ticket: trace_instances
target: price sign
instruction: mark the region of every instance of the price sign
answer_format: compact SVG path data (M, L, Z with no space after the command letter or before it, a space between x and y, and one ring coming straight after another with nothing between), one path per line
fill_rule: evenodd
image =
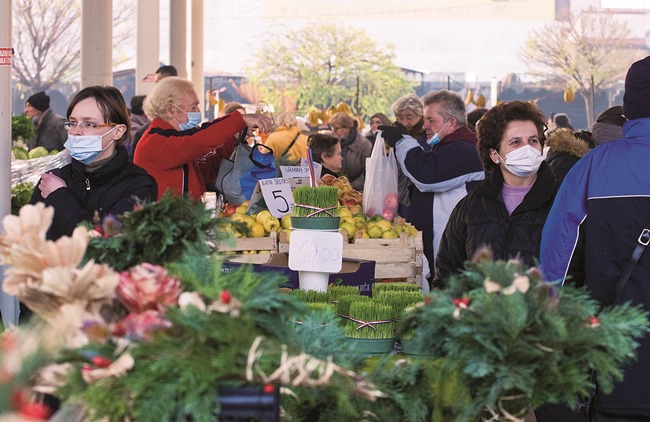
M279 218L292 212L294 201L289 178L273 178L267 179L259 180L249 203L257 203L259 199L263 198L267 208L274 217Z
M310 178L309 169L307 166L280 166L281 172L283 177L298 178ZM322 165L318 163L313 163L316 180L320 180L320 175L322 171Z
M293 230L291 234L291 240L289 246L289 268L296 271L308 271L334 273L339 272L342 267L343 236L337 232L327 232L311 230Z

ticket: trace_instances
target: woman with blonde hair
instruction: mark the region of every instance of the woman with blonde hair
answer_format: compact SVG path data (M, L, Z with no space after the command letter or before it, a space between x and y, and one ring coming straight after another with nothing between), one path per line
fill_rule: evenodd
M347 177L352 187L356 190L362 192L365 181L365 171L366 159L370 157L372 150L372 144L358 132L358 121L348 114L343 112L336 112L330 119L329 123L333 134L341 139L341 145L343 161L343 172Z
M159 199L169 188L178 195L187 194L199 200L206 189L201 171L197 160L213 151L224 157L230 156L237 142L236 134L254 126L264 129L269 125L256 115L243 115L238 112L231 113L199 126L202 116L199 106L200 100L191 81L178 77L168 77L156 84L145 100L143 107L148 117L152 118L151 124L138 143L134 155L134 163L145 169L157 180Z

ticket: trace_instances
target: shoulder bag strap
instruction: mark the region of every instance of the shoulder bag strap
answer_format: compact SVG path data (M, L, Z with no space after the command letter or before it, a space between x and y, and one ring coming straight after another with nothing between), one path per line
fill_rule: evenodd
M291 142L281 156L282 157L284 157L289 151L293 145L294 145L300 134L300 130L295 136Z
M613 304L617 302L633 270L650 241L650 229L644 227L637 241L637 243L630 259L627 263L615 287L615 292L614 299L611 303ZM650 223L646 226L650 227Z
M184 164L182 168L183 168L183 194L189 192L189 186L188 188L189 180L189 168L188 164Z

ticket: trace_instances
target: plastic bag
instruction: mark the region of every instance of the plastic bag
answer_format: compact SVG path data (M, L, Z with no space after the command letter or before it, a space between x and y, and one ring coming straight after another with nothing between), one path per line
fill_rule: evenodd
M250 148L246 143L240 142L229 160L225 159L221 162L216 182L216 188L218 192L222 193L229 204L240 205L245 201L250 199L257 180L275 177L277 171L273 154L271 149L261 144L255 144ZM266 148L270 151L267 155L259 151L258 147Z
M391 221L397 214L398 204L397 163L393 147L387 155L385 145L380 131L377 135L370 158L366 158L366 174L363 195L363 206L364 212L367 216L382 215L386 220Z

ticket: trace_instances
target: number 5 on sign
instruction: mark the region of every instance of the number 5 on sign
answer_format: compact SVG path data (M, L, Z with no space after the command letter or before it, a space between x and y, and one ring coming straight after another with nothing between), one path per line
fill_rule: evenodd
M267 208L274 217L278 218L291 213L294 205L294 201L289 178L273 178L260 180L259 179L258 183ZM251 203L253 202L253 198L251 198Z
M340 271L342 267L343 236L337 232L325 232L310 230L294 230L291 234L291 238L289 246L289 268L296 271L309 271L335 273Z

